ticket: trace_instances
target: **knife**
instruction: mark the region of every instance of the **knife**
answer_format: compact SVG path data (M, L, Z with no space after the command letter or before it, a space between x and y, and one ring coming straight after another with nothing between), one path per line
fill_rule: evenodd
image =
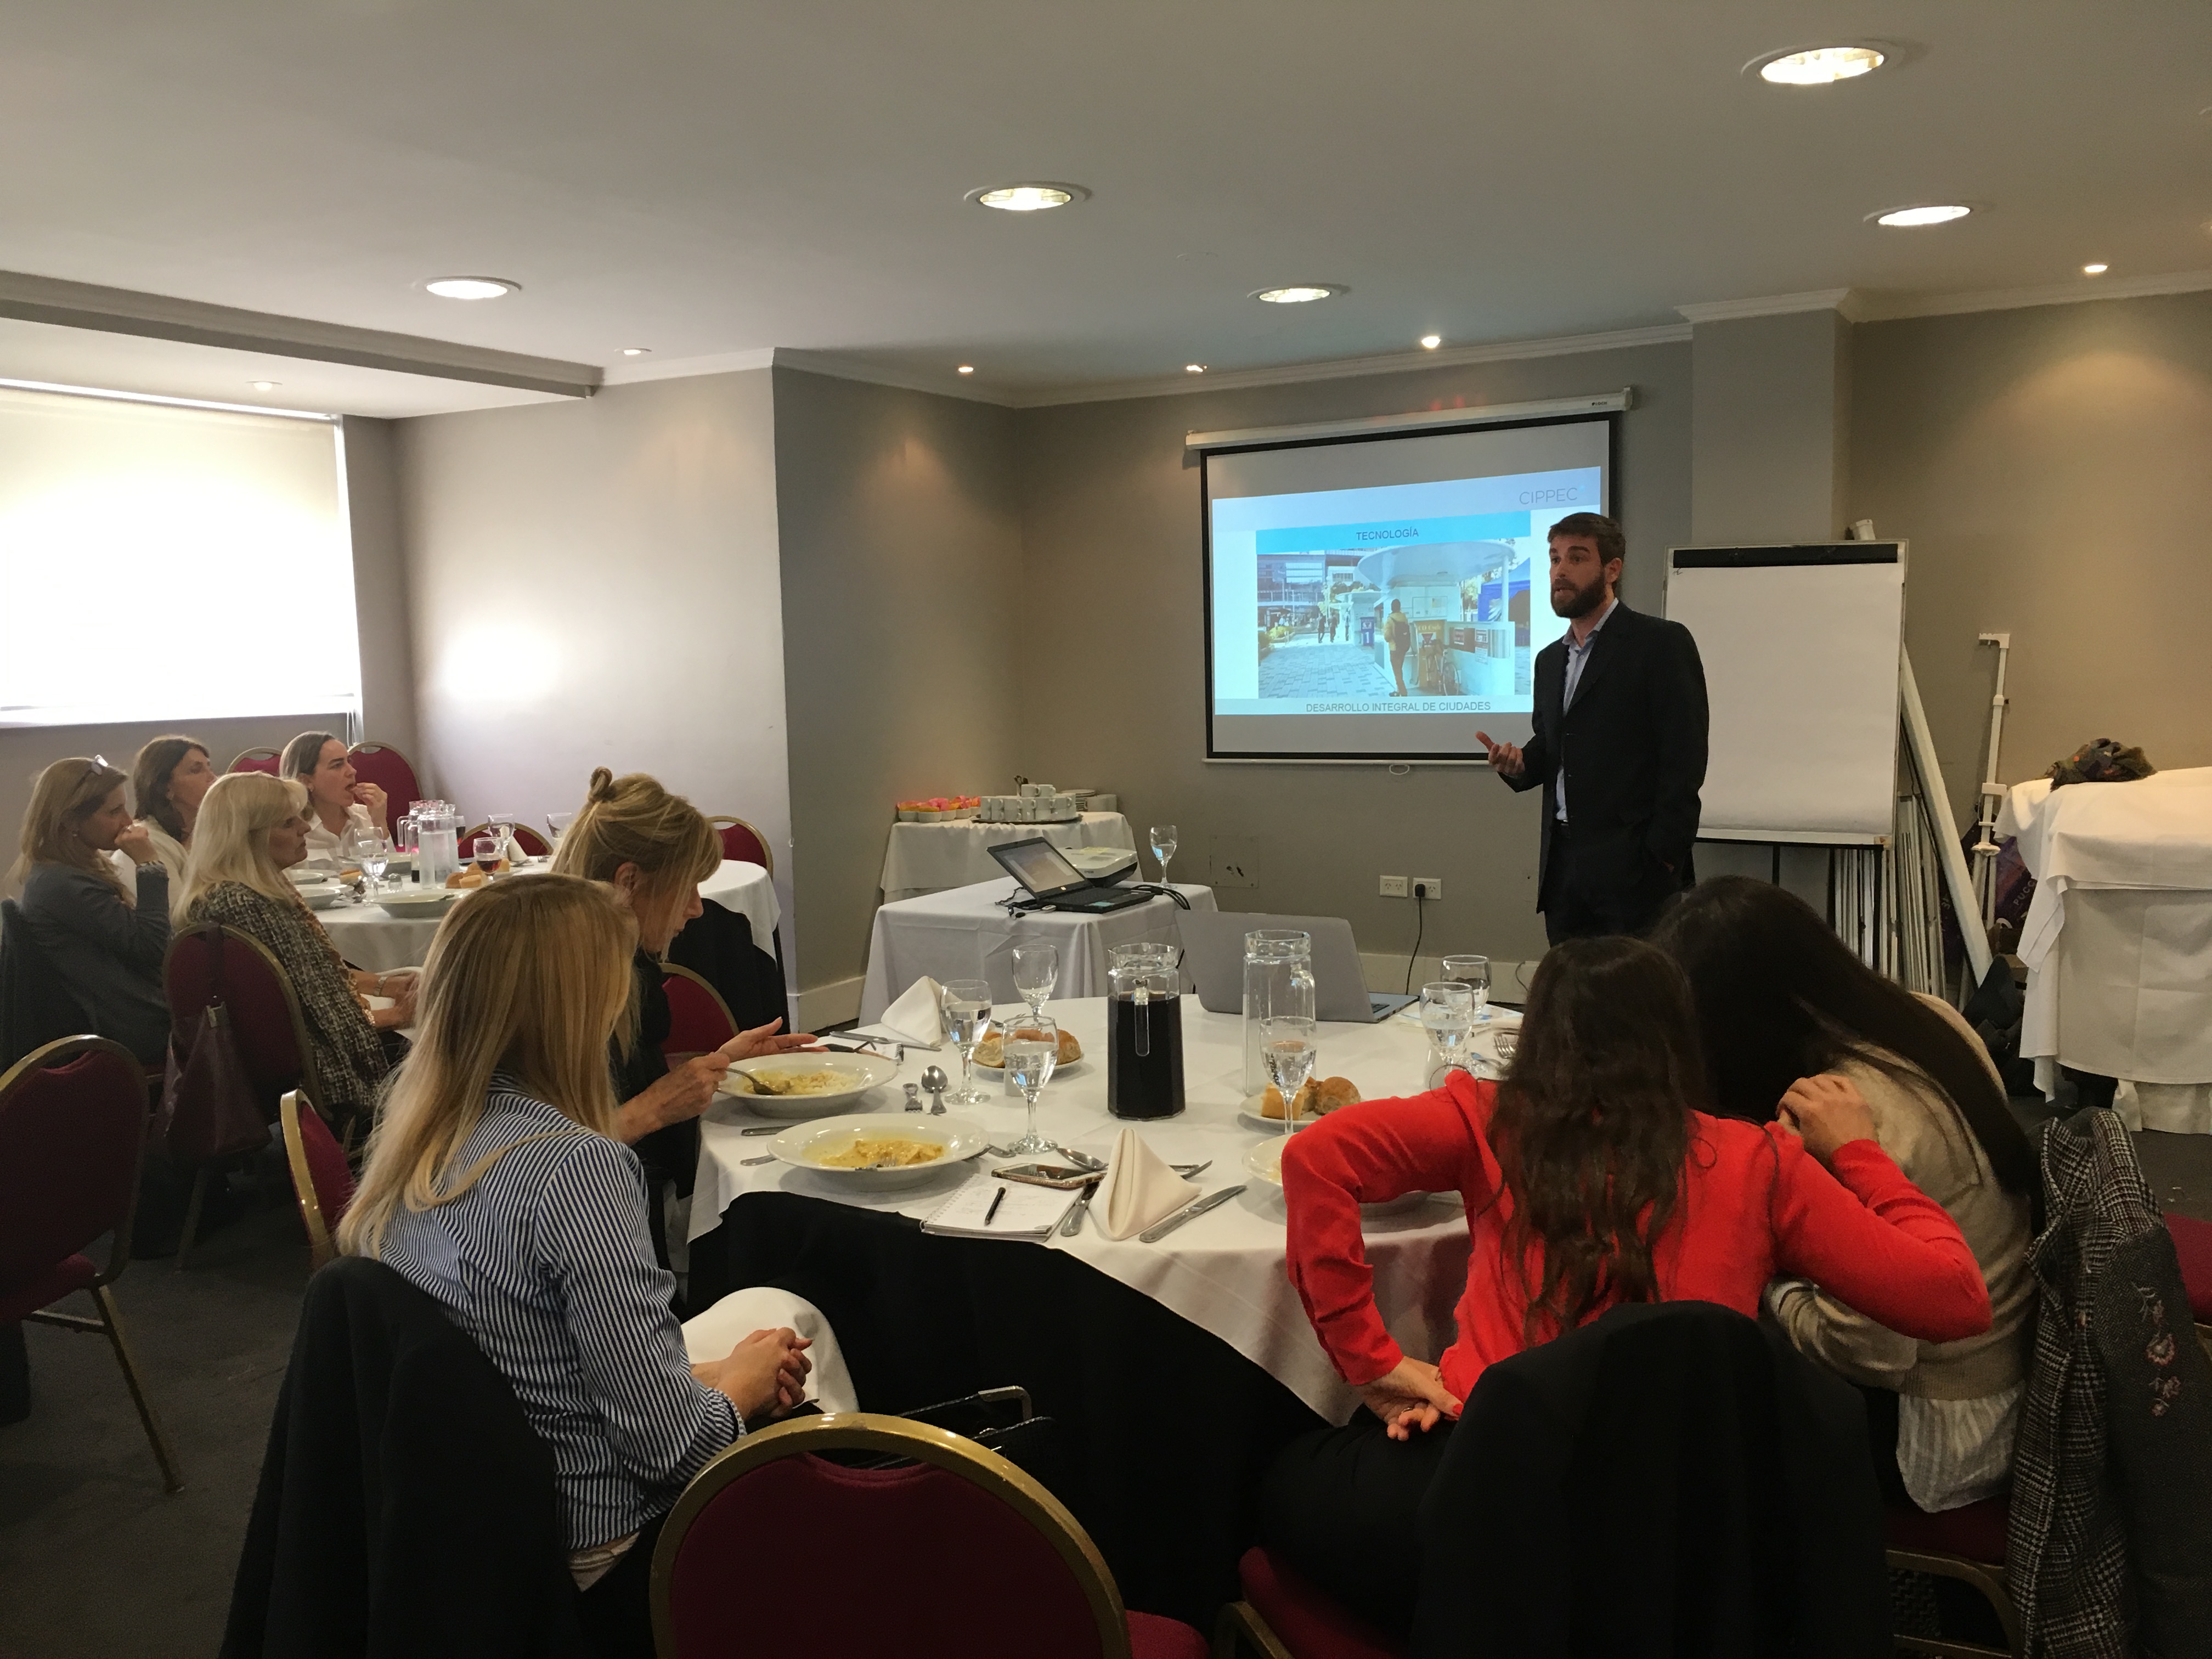
M1244 1183L1239 1183L1222 1189L1195 1200L1139 1235L1139 1242L1155 1243L1186 1222L1227 1201L1244 1191Z
M1084 1188L1077 1201L1072 1207L1068 1216L1059 1229L1060 1236L1066 1237L1074 1237L1081 1232L1089 1204L1099 1184L1099 1181L1094 1180Z

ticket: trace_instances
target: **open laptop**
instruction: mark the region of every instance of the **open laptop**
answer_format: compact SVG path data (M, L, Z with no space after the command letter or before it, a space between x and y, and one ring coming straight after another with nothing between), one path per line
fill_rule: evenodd
M1371 993L1366 990L1355 940L1349 923L1341 918L1194 911L1177 918L1184 947L1183 970L1194 981L1201 1006L1211 1012L1237 1013L1243 1010L1245 935L1257 930L1304 931L1310 936L1317 1018L1323 1021L1374 1024L1415 1000L1407 996Z
M990 847L988 850L1031 896L1021 908L1049 909L1079 914L1103 914L1147 902L1155 894L1112 884L1110 878L1096 880L1078 869L1058 848L1042 836Z

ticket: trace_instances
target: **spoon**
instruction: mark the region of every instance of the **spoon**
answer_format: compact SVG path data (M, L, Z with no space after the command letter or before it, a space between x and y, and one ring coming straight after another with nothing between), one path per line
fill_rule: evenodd
M950 1087L949 1078L940 1067L933 1064L926 1068L920 1081L920 1087L932 1096L931 1112L934 1115L942 1115L945 1109L942 1099L943 1092Z

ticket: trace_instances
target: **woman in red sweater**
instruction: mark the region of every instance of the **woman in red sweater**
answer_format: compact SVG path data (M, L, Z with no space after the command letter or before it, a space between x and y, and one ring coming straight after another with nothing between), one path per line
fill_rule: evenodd
M1764 1126L1710 1116L1695 1016L1681 969L1656 949L1632 939L1609 938L1569 942L1551 951L1534 979L1511 1074L1496 1085L1455 1073L1443 1090L1336 1112L1297 1135L1284 1154L1290 1274L1322 1346L1366 1407L1345 1429L1316 1431L1288 1447L1268 1474L1264 1540L1295 1569L1386 1628L1404 1631L1412 1618L1413 1521L1462 1403L1486 1366L1581 1325L1620 1302L1709 1300L1755 1316L1769 1279L1797 1273L1896 1331L1935 1342L1986 1331L1992 1316L1981 1272L1953 1219L1910 1183L1880 1147L1858 1091L1833 1075L1799 1079L1783 1098L1781 1121ZM1388 1334L1374 1302L1358 1207L1418 1190L1460 1192L1473 1245L1454 1342L1439 1366L1407 1357Z

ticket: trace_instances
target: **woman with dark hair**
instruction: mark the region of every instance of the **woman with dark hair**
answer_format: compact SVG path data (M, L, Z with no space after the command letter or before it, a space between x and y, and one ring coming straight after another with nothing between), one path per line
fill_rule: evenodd
M1388 1630L1407 1630L1414 1604L1407 1539L1461 1405L1486 1366L1582 1325L1620 1303L1705 1300L1755 1316L1765 1285L1780 1274L1803 1274L1895 1329L1934 1341L1958 1340L1987 1329L1990 1308L1979 1270L1952 1218L1912 1186L1875 1141L1863 1103L1832 1079L1800 1079L1783 1099L1784 1123L1764 1126L1711 1115L1687 986L1674 963L1650 945L1621 937L1566 942L1547 954L1533 980L1518 1050L1507 1079L1496 1085L1455 1073L1442 1090L1334 1112L1291 1139L1283 1156L1290 1275L1324 1349L1366 1407L1346 1428L1316 1431L1287 1447L1267 1477L1261 1538L1298 1572ZM1421 1190L1461 1193L1472 1243L1454 1342L1438 1366L1406 1357L1383 1326L1362 1245L1359 1206Z
M139 750L132 768L131 787L139 825L146 830L153 849L168 873L172 900L181 891L187 852L201 801L217 778L208 748L198 740L179 734L155 738ZM123 865L128 855L118 850L111 859L121 874L129 875Z
M1734 876L1697 887L1662 921L1654 942L1681 964L1689 981L1718 1109L1728 1115L1768 1122L1796 1079L1826 1075L1864 1101L1878 1142L1914 1183L1948 1211L1973 1251L1987 1285L1994 1317L1985 1334L1948 1342L1920 1341L1848 1306L1818 1274L1782 1278L1768 1289L1768 1305L1798 1346L1866 1391L1878 1474L1887 1495L1935 1512L1992 1497L2008 1484L2030 1343L2035 1284L2027 1262L2039 1176L2036 1152L2008 1108L2002 1084L1982 1042L1946 1003L1911 994L1865 966L1810 907L1778 885Z

